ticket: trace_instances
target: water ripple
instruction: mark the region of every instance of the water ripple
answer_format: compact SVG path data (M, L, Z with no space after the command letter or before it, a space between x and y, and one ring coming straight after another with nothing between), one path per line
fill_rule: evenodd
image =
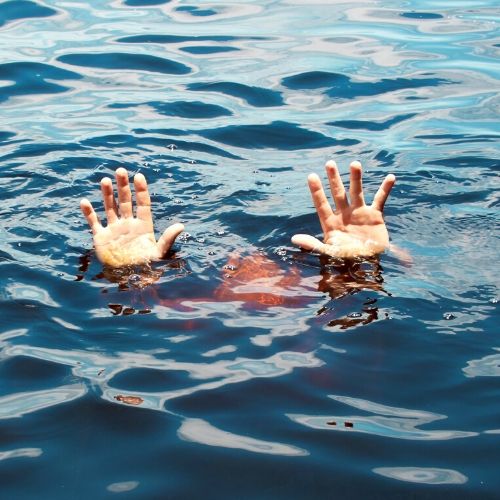
M231 111L221 106L206 103L198 101L192 101L188 102L184 101L166 102L159 102L133 103L128 104L122 103L115 103L110 105L110 108L117 109L126 109L144 105L150 106L162 115L169 116L174 116L183 118L200 119L207 119L232 115Z
M373 131L379 131L386 130L395 125L405 120L412 118L418 115L415 113L411 113L409 114L399 115L383 121L365 120L344 120L328 122L325 124L329 125L349 129L363 129Z
M417 483L433 485L446 484L463 484L469 481L467 477L455 470L437 468L423 467L380 467L373 469L373 472L389 478L412 483Z
M500 376L500 354L492 354L494 355L489 355L482 358L481 359L471 360L467 362L467 366L463 368L464 374L468 377L481 377L485 376L489 377L494 376ZM500 348L496 348L495 350L500 351Z
M143 71L166 74L183 75L190 73L191 69L187 65L171 60L145 54L119 53L83 54L68 54L58 57L58 61L71 65L85 67L114 70L118 69Z
M386 78L379 81L360 82L356 82L346 75L333 73L315 71L291 76L283 79L282 83L285 87L296 90L327 89L323 92L332 99L354 99L358 97L369 96L374 96L406 89L413 89L451 84L456 82L440 78Z
M124 4L128 6L135 7L153 6L166 4L170 2L172 0L124 0Z
M242 99L250 105L256 107L267 107L280 106L284 104L281 93L273 90L258 87L254 87L238 83L230 82L215 82L211 83L193 83L188 85L186 89L201 92L215 92L224 94Z
M16 20L31 18L40 18L52 16L58 13L57 11L48 7L26 0L10 0L12 1L7 1L0 4L0 26Z
M196 498L210 490L224 498L239 490L254 498L329 497L333 480L340 495L358 498L419 496L495 497L498 490L498 399L494 390L499 372L497 329L498 199L496 185L499 162L498 7L492 0L466 5L458 0L409 2L302 0L279 2L200 2L156 0L116 0L112 2L12 1L0 3L0 98L4 124L0 133L0 318L1 485L4 497L93 498L127 492L153 498ZM172 255L152 267L158 281L142 290L130 285L127 275L103 270L91 249L91 236L78 210L78 199L88 197L102 216L99 181L120 166L147 175L158 232L179 219L188 231L175 244ZM321 231L305 181L311 170L322 174L325 161L334 157L347 188L351 160L363 162L366 199L371 201L384 176L394 172L398 179L384 210L394 248L378 260L333 264L291 247L292 233Z
M164 405L166 401L234 383L241 383L258 377L279 377L301 367L315 368L323 363L311 353L281 352L266 359L255 360L238 358L234 360L220 360L209 363L193 363L181 362L171 359L163 360L147 354L133 353L123 353L113 357L96 353L72 351L68 352L56 349L38 348L25 345L16 345L3 348L6 356L26 356L70 366L75 376L86 378L101 386L104 398L114 403L117 390L108 386L121 373L135 369L142 369L149 381L151 375L145 370L162 370L166 373L187 372L190 377L189 384L184 385L166 383L172 377L161 377L159 381L160 385L155 392L144 391L144 381L140 382L143 389L137 396L141 396L146 403L143 407L164 411ZM87 390L75 385L60 390L41 391L32 395L31 400L34 401L37 393L42 401L44 396L50 405L82 396ZM14 395L12 401L5 399L11 405L21 404L23 397ZM27 412L31 412L44 407L41 401ZM120 391L135 392L122 384ZM128 374L124 381L131 380ZM65 399L62 395L67 394L71 393ZM196 380L205 381L198 384ZM8 418L13 414L11 409ZM137 378L132 374L132 380ZM49 399L55 400L52 404ZM59 396L60 401L56 401Z
M14 83L0 87L0 102L15 96L47 94L59 93L67 91L69 87L53 83L53 80L72 80L82 78L82 75L50 65L40 63L28 62L13 62L0 65L0 80L5 80Z
M348 139L335 139L318 132L306 129L294 123L278 121L269 124L261 125L236 125L200 131L197 132L204 137L225 144L242 148L252 149L263 148L271 148L283 150L289 150L319 148L330 147L336 145L347 146L357 144L359 141Z
M198 443L210 446L216 446L226 448L233 448L258 453L287 456L301 456L308 455L307 451L296 447L280 443L266 441L239 435L218 429L202 419L185 419L178 431L179 437L184 440Z
M120 43L135 43L142 44L146 43L169 44L176 44L188 42L227 42L252 40L256 41L261 40L269 40L265 37L247 37L224 35L202 35L194 36L180 35L147 34L143 35L138 35L123 37L115 40Z
M27 414L50 408L50 407L78 399L87 394L87 388L81 384L72 384L51 389L39 391L25 392L0 397L0 419L5 419L18 418Z
M392 438L414 440L446 440L478 436L477 432L472 432L449 430L422 430L418 427L447 417L446 416L417 410L411 410L383 405L369 401L349 397L335 396L329 396L335 400L379 415L369 417L348 415L349 416L313 416L293 414L287 416L293 421L314 429L332 430L343 432L356 432Z
M42 449L38 448L21 448L12 450L0 452L0 461L15 458L23 458L25 457L30 458L34 458L38 457L43 453Z

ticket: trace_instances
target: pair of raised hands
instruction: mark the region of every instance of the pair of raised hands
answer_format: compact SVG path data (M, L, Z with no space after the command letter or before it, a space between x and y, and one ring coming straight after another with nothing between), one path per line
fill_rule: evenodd
M340 258L367 257L383 252L389 245L389 236L383 217L384 205L395 182L395 177L391 174L385 178L377 192L371 205L365 205L362 184L362 168L360 162L351 162L350 169L349 201L335 161L329 161L325 166L333 199L335 203L335 209L330 205L319 177L315 174L308 175L308 183L323 233L323 242L310 235L297 234L292 237L292 242L305 250ZM115 197L111 179L106 177L101 180L101 189L107 222L105 228L100 222L90 202L86 199L81 199L81 209L92 231L95 249L98 258L105 265L116 268L130 265L143 264L161 259L167 254L179 234L184 230L184 226L179 223L169 226L158 240L155 239L151 208L151 201L146 180L143 174L137 173L134 178L136 205L136 213L134 217L132 195L127 171L123 168L117 168L116 175L118 202Z

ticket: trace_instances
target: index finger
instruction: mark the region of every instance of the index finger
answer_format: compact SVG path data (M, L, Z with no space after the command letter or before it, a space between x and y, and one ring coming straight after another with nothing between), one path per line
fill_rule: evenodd
M372 207L382 212L384 208L385 203L396 180L395 176L392 174L388 174L382 183L375 196L372 205Z
M308 177L308 184L315 207L318 215L323 232L325 234L327 233L328 223L328 219L334 214L325 194L321 181L317 174L310 174Z

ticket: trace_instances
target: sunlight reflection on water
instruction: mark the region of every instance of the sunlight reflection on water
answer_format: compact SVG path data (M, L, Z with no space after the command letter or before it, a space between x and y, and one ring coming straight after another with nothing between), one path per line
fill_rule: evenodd
M0 185L2 193L0 236L0 480L4 496L33 498L43 490L50 498L88 497L130 492L147 497L195 498L209 491L224 499L239 491L251 497L296 498L329 496L333 482L340 496L398 498L412 493L437 498L446 495L467 499L498 492L498 395L494 383L500 372L497 337L498 200L495 189L498 167L498 7L492 0L482 0L472 7L456 0L418 2L301 0L242 2L142 0L79 3L14 0L0 4L0 95L3 123L0 133ZM292 233L320 231L305 184L306 175L334 156L344 177L351 159L362 160L367 200L371 200L383 176L392 171L398 179L385 211L393 243L410 253L406 261L389 252L375 262L330 264L290 247ZM83 195L98 203L98 182L120 165L149 177L158 232L179 219L190 232L178 240L173 257L154 268L150 286L138 286L126 274L121 281L103 270L90 250L91 238L76 209Z

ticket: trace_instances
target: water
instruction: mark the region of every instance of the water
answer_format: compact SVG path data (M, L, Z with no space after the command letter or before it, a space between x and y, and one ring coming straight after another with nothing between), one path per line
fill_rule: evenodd
M498 249L498 8L494 1L345 2L303 0L251 3L119 0L114 2L10 1L0 4L1 195L0 262L0 474L0 498L164 498L494 498L498 493L499 436ZM392 171L399 178L385 210L392 241L412 254L411 265L390 254L355 265L330 265L291 247L291 234L320 232L304 179L334 157L345 174L352 159L364 162L366 191L372 195L383 176ZM78 200L85 195L99 206L98 181L120 165L148 176L158 232L174 221L184 221L189 234L180 238L170 259L152 267L145 288L137 271L119 276L104 272L91 250L91 237L78 210Z

